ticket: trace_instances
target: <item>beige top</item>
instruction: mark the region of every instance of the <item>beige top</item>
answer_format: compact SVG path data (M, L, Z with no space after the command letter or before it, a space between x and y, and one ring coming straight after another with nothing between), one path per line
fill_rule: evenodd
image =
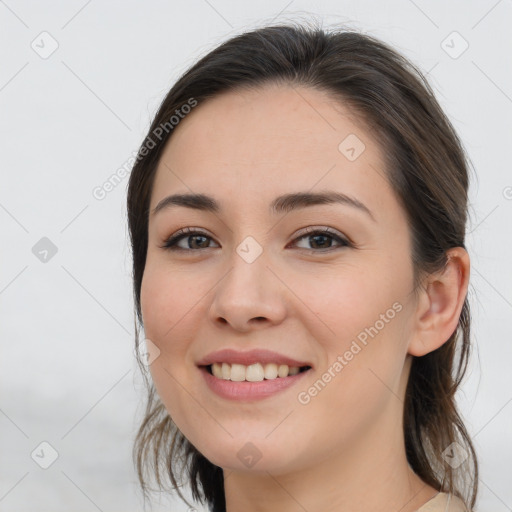
M464 503L461 499L454 495L449 493L440 492L436 495L416 511L419 512L469 512Z

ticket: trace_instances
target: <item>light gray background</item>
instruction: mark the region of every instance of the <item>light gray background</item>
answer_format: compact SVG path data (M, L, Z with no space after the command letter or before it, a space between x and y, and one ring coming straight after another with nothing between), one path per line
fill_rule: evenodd
M311 12L327 24L344 23L390 42L424 70L466 147L479 179L471 184L472 216L467 240L472 262L470 295L473 317L473 338L478 344L459 401L481 459L481 494L475 511L490 512L512 511L512 383L511 376L512 252L510 229L512 214L512 178L509 158L512 112L512 73L510 64L512 5L511 0L470 2L458 1L395 0L390 2L267 0L256 3L225 0L100 2L82 0L37 2L0 0L0 129L1 159L0 216L1 236L0 267L0 381L0 511L134 511L143 509L131 462L131 444L141 412L142 385L134 360L131 266L125 211L127 178L101 201L91 195L137 151L155 110L174 81L193 61L230 36L270 20L304 18ZM35 463L30 454L45 440L58 451L58 459L45 471ZM57 253L45 263L35 256L32 248L45 236L57 247ZM188 506L165 495L153 510L186 511ZM59 46L47 59L36 53L50 50L52 41L43 31L47 31ZM458 57L466 42L470 46Z

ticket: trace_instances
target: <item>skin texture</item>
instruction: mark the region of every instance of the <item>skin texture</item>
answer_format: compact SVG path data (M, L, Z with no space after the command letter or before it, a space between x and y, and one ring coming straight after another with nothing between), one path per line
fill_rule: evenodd
M373 510L411 512L438 493L419 479L407 465L402 428L403 399L413 354L419 357L441 346L455 330L468 286L469 256L463 248L453 248L445 271L427 278L417 300L414 295L410 237L406 216L386 179L381 149L359 118L325 93L305 87L266 86L257 90L223 94L196 107L176 128L159 162L150 204L151 211L167 194L199 192L216 197L223 210L215 214L177 206L150 216L147 260L141 290L141 303L146 337L162 351L149 368L161 400L180 430L203 455L224 470L227 511L364 511ZM301 383L264 400L243 403L226 400L210 391L195 363L212 351L225 348L244 350L264 347L312 364L313 368ZM338 204L311 206L287 214L271 215L269 205L277 195L294 192L335 190L356 198L370 209L374 218L350 206ZM307 404L299 403L298 394L307 390L347 351L360 332L374 325L397 302L402 308L367 343ZM174 252L160 248L173 233L184 227L198 228L211 238L184 237L179 244L185 250ZM302 228L330 228L356 245L344 247L335 239L303 238ZM351 133L366 144L363 153L352 162L337 147ZM241 258L235 248L249 235L264 249L252 264ZM255 445L262 457L250 469L236 456L248 441Z

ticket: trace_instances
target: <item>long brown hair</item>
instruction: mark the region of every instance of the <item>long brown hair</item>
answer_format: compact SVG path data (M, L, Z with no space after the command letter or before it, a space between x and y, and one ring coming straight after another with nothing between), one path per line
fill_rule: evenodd
M294 22L264 27L232 37L202 58L180 77L162 102L139 152L128 183L127 210L133 258L133 284L137 346L139 342L138 326L142 326L140 291L147 253L149 208L153 182L161 154L174 129L169 122L174 113L193 101L199 104L223 92L271 83L316 88L349 105L377 133L385 152L387 177L406 213L412 240L415 292L419 289L422 276L441 270L447 262L447 249L464 246L467 215L468 161L459 138L440 107L428 82L415 66L385 43L356 31L339 29L324 30L316 26ZM463 499L469 508L474 508L478 485L478 463L473 445L456 406L455 394L465 374L470 350L470 309L466 296L456 330L440 348L421 357L413 357L404 403L403 424L407 459L412 469L424 482L441 491L453 493ZM145 415L135 439L132 453L145 499L149 489L145 471L155 478L161 491L167 477L183 499L179 486L189 484L194 500L207 504L212 512L225 512L223 470L205 458L179 431L157 395L144 366L137 358L148 390ZM443 453L455 441L467 455L466 461L456 469L446 462Z

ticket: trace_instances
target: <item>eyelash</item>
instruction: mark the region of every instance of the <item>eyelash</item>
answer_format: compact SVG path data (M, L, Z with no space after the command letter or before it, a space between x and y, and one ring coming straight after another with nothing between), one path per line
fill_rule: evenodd
M327 236L339 242L341 245L337 247L332 247L325 249L302 249L302 250L314 253L324 253L339 249L346 247L354 247L354 244L336 234L328 228L324 229L314 228L307 228L301 235L294 239L294 242L316 235L322 235ZM177 243L182 239L196 235L204 236L211 239L211 237L207 233L190 228L185 228L180 230L167 239L164 244L158 247L171 251L196 252L208 249L210 247L198 249L185 249L177 246Z

